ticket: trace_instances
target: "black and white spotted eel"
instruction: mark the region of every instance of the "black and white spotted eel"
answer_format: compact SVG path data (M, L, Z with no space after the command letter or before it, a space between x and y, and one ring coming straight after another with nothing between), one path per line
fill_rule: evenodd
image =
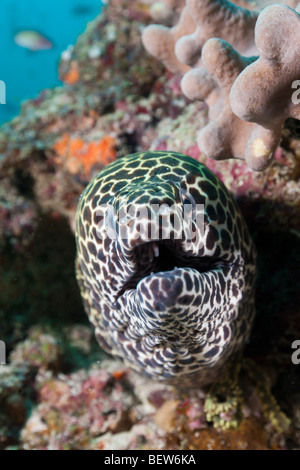
M103 169L88 185L79 201L76 219L76 237L77 249L76 272L85 308L94 327L97 339L105 350L139 373L145 374L150 378L183 387L205 385L218 379L229 360L239 353L248 340L254 316L255 250L240 210L223 183L204 165L185 155L168 151L152 152L148 151L120 158Z

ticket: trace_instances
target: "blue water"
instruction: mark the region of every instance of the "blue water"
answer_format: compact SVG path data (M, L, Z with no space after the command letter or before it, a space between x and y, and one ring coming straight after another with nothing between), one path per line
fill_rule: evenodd
M60 84L57 71L60 55L70 44L74 44L79 34L84 31L87 22L93 19L99 12L101 8L101 0L1 0L0 7L0 79L6 83L6 104L0 104L0 124L8 120L19 113L21 102L25 99L36 96L40 90ZM36 30L52 42L54 46L52 50L34 52L21 48L14 43L14 37L16 33L23 30Z

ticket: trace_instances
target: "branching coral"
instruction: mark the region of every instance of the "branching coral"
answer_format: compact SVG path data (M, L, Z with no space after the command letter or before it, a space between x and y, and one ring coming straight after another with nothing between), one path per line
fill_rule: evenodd
M143 42L146 49L163 63L170 70L174 72L184 72L184 64L195 67L199 63L202 48L208 39L216 37L226 40L239 52L247 56L255 55L257 51L254 41L254 27L261 9L272 1L262 0L255 3L244 0L236 0L234 3L228 0L163 0L152 5L153 18L159 21L166 22L173 20L175 24L170 28L160 25L150 25L143 31ZM284 4L296 9L299 0L285 0Z
M286 118L291 117L300 118L300 109L299 100L293 94L294 83L300 76L300 63L297 59L298 51L294 43L300 36L300 16L290 8L278 5L267 7L260 15L255 30L255 38L260 56L258 60L245 69L236 79L230 93L230 106L234 113L242 119L245 127L251 123L255 123L258 133L252 143L253 151L251 156L246 148L245 157L251 167L255 169L261 169L267 166L281 140L281 130Z
M151 25L146 28L143 33L143 42L146 49L154 56L164 63L167 68L173 72L184 72L190 68L188 67L198 65L201 57L201 50L205 42L212 37L219 37L229 42L241 52L247 51L249 56L256 50L254 43L254 27L259 12L239 7L227 0L186 0L186 5L182 9L178 23L174 26L170 28L159 25ZM179 3L182 7L183 2Z
M223 40L217 39L210 39L204 46L202 56L204 67L193 69L185 75L182 81L183 92L190 98L205 101L209 108L210 123L199 132L198 145L205 155L215 159L239 158L244 159L253 170L261 170L267 166L278 144L278 139L276 139L271 131L257 124L247 122L238 118L231 110L229 96L232 85L239 74L256 58L247 58L242 56Z
M171 71L175 73L179 72L182 73L186 72L190 67L179 61L175 54L175 45L178 40L185 35L190 34L191 30L195 30L196 26L186 6L181 13L179 21L174 27L170 28L160 25L151 25L146 28L145 29L142 37L143 43L148 52L158 59Z
M163 1L156 1L152 4L150 9L150 13L154 21L164 22L167 23L174 24L178 18L181 12L185 5L185 0L165 0Z
M199 0L187 0L187 5L189 12L197 27L195 32L189 36L183 37L178 41L175 47L175 51L177 56L180 61L191 66L196 66L199 62L202 48L207 40L214 37L219 37L227 41L240 52L250 56L256 53L256 49L254 43L254 28L258 15L258 11L251 11L247 9L239 7L227 0L207 0L199 2Z
M143 40L146 49L159 59L173 72L185 73L182 82L182 89L187 98L205 101L208 106L210 123L199 134L198 143L200 150L206 155L217 160L231 158L244 159L252 170L263 170L272 162L275 151L280 142L282 125L287 117L299 117L300 106L296 95L292 101L293 83L300 75L300 66L292 38L300 35L300 19L298 14L289 7L277 5L268 7L261 12L237 6L226 0L186 0L186 5L182 10L178 24L172 28L151 25L144 30ZM253 57L252 53L259 53L261 58ZM296 2L292 0L288 3L296 7Z
M239 76L233 85L230 95L230 102L233 112L243 120L257 123L272 130L277 143L281 136L280 131L282 125L286 118L291 117L300 118L300 101L294 92L300 82L293 84L300 76L300 66L298 45L300 38L300 17L298 13L287 7L276 5L267 8L261 13L255 29L256 43L259 51L260 57Z

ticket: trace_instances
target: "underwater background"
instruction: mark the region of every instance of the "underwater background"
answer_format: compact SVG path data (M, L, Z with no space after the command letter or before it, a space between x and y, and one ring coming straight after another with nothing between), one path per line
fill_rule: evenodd
M90 0L32 1L2 0L0 20L0 78L7 84L7 105L0 105L0 183L0 449L58 450L75 449L115 450L158 449L168 450L221 449L300 449L300 362L292 362L293 345L300 341L300 127L297 119L288 119L282 130L282 139L276 150L273 164L261 172L251 170L242 159L216 161L204 155L197 144L197 133L206 127L209 119L204 103L186 98L180 87L181 76L168 70L146 51L141 39L142 30L154 21L151 11L154 0L108 0L100 15L100 1ZM249 341L233 374L206 390L184 390L184 394L138 375L102 351L97 343L83 306L75 276L75 214L80 196L93 177L111 162L130 153L149 151L172 151L188 155L204 164L220 178L236 199L248 226L258 253L256 292L256 321ZM185 0L164 0L165 3L185 4ZM40 50L50 43L54 45L50 50ZM34 30L36 35L22 34L27 30Z
M0 48L1 52L0 71L0 79L6 83L6 105L0 105L0 124L18 114L21 102L25 99L35 97L42 89L60 85L57 71L60 55L69 45L74 43L79 34L84 31L86 23L91 20L98 14L103 2L99 0L47 0L42 2L37 0L1 0L0 29ZM40 50L33 52L16 44L14 38L17 33L26 30L36 31L47 38L54 46L48 50Z

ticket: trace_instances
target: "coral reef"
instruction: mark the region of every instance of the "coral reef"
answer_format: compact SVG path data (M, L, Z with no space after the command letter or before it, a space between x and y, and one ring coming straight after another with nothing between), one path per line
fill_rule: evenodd
M26 191L26 186L30 179L30 175L22 175L16 167L13 182L0 176L0 250L8 244L16 251L21 251L23 246L28 246L33 237L33 235L38 224L38 210L34 201L30 199L29 195Z
M61 357L61 350L57 340L54 336L47 334L39 327L30 328L27 334L28 336L26 340L17 344L10 356L10 363L17 366L20 366L25 363L33 368L58 368Z
M9 365L3 366L0 365L0 407L1 411L0 416L0 451L17 442L20 430L26 421L27 417L28 409L30 409L34 394L32 384L32 379L29 367L23 364L22 366Z
M300 449L300 388L298 366L291 362L291 343L300 337L299 321L300 185L300 125L295 119L288 119L281 130L281 142L275 152L273 164L262 172L253 172L241 160L214 161L203 155L195 141L195 134L208 124L208 112L204 103L183 96L180 86L180 77L165 71L158 62L147 55L141 42L141 30L152 22L153 2L138 0L111 0L104 12L91 23L75 45L63 53L59 74L66 82L62 87L43 91L38 97L23 104L20 116L0 127L0 271L1 285L0 308L0 338L7 344L8 364L0 368L0 448L13 448L158 449ZM95 176L108 159L149 149L178 151L200 160L220 178L234 195L245 217L258 250L257 311L256 323L246 348L237 383L231 377L227 381L227 396L222 383L212 389L179 395L175 390L143 380L114 361L108 363L94 340L81 303L74 272L75 245L73 233L75 211L79 197L91 177ZM177 1L175 15L164 19L169 27L177 21L184 2ZM49 348L55 353L51 363L38 351ZM25 354L28 362L20 366L12 363L13 358L20 360L20 354ZM69 152L71 146L75 146L75 156ZM165 3L172 7L174 0ZM229 98L223 94L223 103Z
M94 439L107 432L119 433L131 427L135 419L133 412L134 408L138 403L133 393L127 388L127 384L124 380L120 380L117 373L111 375L107 370L92 369L87 372L82 370L67 376L61 374L59 378L41 374L37 378L37 385L40 405L35 409L22 432L21 440L25 449L44 449L50 446L54 450L81 449L89 448Z
M228 396L222 403L214 405L209 397L203 391L180 395L173 389L146 380L123 368L117 362L104 361L101 368L93 366L88 370L81 370L68 374L61 374L57 377L48 372L42 371L36 377L34 386L38 395L38 404L27 421L21 433L20 449L50 449L55 450L78 449L111 450L171 449L175 450L214 449L285 449L284 433L273 428L269 424L263 407L260 403L258 391L250 382L244 379L239 394L239 418L241 424L232 429L234 423L233 414L235 406L227 390ZM217 414L221 414L213 429L210 424L213 414L217 420Z

